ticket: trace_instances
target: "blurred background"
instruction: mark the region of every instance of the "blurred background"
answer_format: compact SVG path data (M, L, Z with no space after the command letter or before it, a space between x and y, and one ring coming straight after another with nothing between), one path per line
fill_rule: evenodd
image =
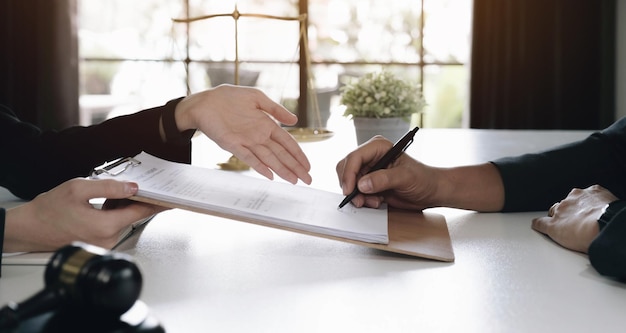
M21 118L45 128L59 128L75 124L88 125L115 116L163 104L168 100L224 83L233 83L236 51L239 58L239 84L257 87L300 116L300 126L312 122L310 97L316 98L322 112L341 114L340 89L345 83L368 72L386 69L419 84L428 103L422 119L424 127L443 128L598 129L626 114L623 94L618 93L626 80L626 45L626 0L384 0L133 0L5 0L0 3L0 46L0 103L15 110ZM242 14L261 14L292 18L306 15L304 34L309 42L304 46L299 21L233 16L235 10ZM219 14L226 16L188 23L178 23L172 20ZM314 87L306 85L311 76ZM307 66L305 50L311 58Z

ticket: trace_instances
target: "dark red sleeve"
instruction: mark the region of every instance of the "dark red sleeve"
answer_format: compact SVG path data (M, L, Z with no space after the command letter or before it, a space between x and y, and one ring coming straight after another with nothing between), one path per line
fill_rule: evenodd
M76 126L59 131L42 131L33 125L22 122L9 110L0 108L0 142L3 157L0 166L0 185L11 191L14 195L26 199L31 199L40 193L48 190L71 178L88 176L93 168L103 163L121 157L133 156L143 151L168 160L189 163L191 159L191 135L187 136L187 140L174 143L163 143L159 130L160 115L169 108L175 108L180 99L175 99L162 106L142 111L130 115L117 117L89 127Z

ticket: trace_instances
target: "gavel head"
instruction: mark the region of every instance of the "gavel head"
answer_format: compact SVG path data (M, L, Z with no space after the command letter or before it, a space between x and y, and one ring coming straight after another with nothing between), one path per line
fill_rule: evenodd
M46 267L45 276L46 289L55 289L59 296L65 299L68 305L90 310L96 310L103 314L118 315L122 314L131 308L138 298L142 287L142 278L139 270L130 257L121 253L113 253L97 247L79 242L75 242L58 250L53 256Z

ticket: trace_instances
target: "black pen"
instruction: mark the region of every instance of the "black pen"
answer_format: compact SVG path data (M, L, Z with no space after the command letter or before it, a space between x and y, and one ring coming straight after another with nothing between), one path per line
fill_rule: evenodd
M420 128L416 126L414 129L406 133L401 139L397 141L389 151L366 173L370 173L386 167L396 159L401 153L407 149L407 148L413 141L414 136L419 129ZM354 189L349 195L347 195L344 199L339 205L340 209L353 199L359 192L358 188L356 185Z

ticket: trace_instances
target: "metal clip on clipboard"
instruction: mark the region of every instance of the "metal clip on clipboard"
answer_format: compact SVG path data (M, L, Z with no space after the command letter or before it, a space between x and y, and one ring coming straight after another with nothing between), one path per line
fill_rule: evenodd
M100 166L96 167L92 172L91 176L96 177L101 174L105 173L112 176L116 176L126 171L129 167L133 167L141 164L141 161L131 157L125 157L127 158L122 158L109 162L105 163Z
M130 168L140 165L141 161L131 157L125 157L127 158L122 158L109 162L107 162L93 169L90 178L97 178L99 175L104 174L116 176L124 172ZM121 232L117 244L114 245L112 249L116 249L124 243L128 239L135 234L138 229L149 222L156 214L135 222ZM102 204L99 208L103 208Z

